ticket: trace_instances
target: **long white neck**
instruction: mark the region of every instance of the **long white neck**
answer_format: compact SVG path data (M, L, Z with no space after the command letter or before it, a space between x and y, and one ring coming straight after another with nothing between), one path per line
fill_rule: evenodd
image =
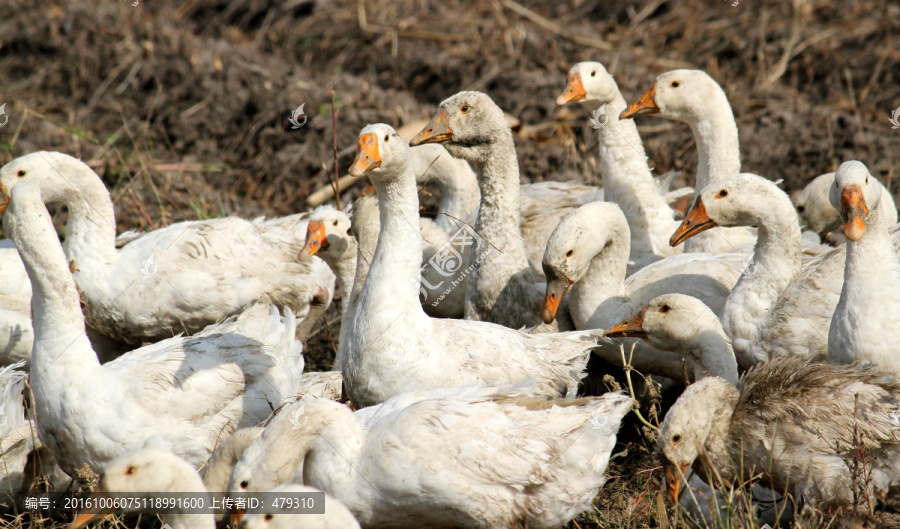
M63 195L63 203L68 207L68 218L66 226L66 238L64 246L67 257L75 262L77 266L100 276L118 260L118 253L115 246L116 234L115 212L108 192L99 177L88 168L78 167L76 171L69 171L66 183L66 191Z
M689 122L697 144L699 159L696 181L695 197L709 184L734 175L740 173L741 166L738 131L730 105L726 96L722 93L716 95L708 104L704 113Z
M492 305L512 278L521 271L530 267L523 238L520 230L519 171L512 135L506 128L489 145L489 152L481 165L481 177L479 181L481 200L476 223L476 232L485 239L476 249L472 260L475 266L467 284L466 303L467 316L473 304L484 307Z
M590 263L584 276L572 286L570 296L570 313L577 329L593 328L591 322L599 312L606 314L613 314L613 318L617 317L620 307L624 306L625 288L624 284L630 247L627 225L618 218L606 224L607 238L589 239L595 242L593 247L584 248L585 253L596 252Z
M460 228L460 221L465 221L479 206L481 196L477 176L467 167L460 166L453 174L437 179L442 195L438 213L434 220L435 224L447 233L453 233ZM465 164L464 160L452 160L461 164Z
M760 342L760 327L774 308L776 301L801 269L801 234L794 210L789 198L782 194L768 194L765 203L758 208L758 238L753 256L733 289L723 309L722 322L726 333L730 336L737 360L742 369L747 369L761 359L752 357L749 351Z
M599 128L600 167L602 174L606 199L619 205L628 221L632 243L631 258L637 260L649 253L661 256L671 255L679 252L668 244L668 238L677 226L672 209L657 189L647 162L647 157L635 121L631 119L619 120L619 114L628 106L620 93L613 101L605 104L606 123Z
M43 388L66 382L74 376L90 378L90 371L100 369L100 364L85 333L84 319L80 306L80 297L49 215L44 205L38 187L21 185L13 191L14 200L4 218L4 226L16 245L32 284L33 295L32 300L34 336L31 363L31 382L37 394Z
M403 175L386 181L379 179L374 183L379 199L379 215L381 227L374 256L360 296L361 302L366 304L365 310L377 310L378 306L388 304L393 312L402 311L408 315L425 315L419 301L419 282L415 281L421 269L423 244L418 215L418 199L414 176L409 167L405 165Z
M695 380L707 376L714 376L722 378L736 386L739 380L737 363L730 343L717 319L713 325L695 325L703 328L687 340L682 349L675 352L692 360L698 369L695 369ZM716 317L710 314L711 318Z

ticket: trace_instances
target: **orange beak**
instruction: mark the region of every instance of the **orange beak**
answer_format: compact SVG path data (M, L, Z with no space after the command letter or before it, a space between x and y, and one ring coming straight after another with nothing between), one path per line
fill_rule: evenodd
M246 513L246 509L244 509L232 506L231 511L231 515L232 527L238 527L242 519Z
M92 509L87 509L77 514L71 525L70 529L79 529L85 526L90 522L111 516L115 512L112 510L103 510L95 511ZM98 488L91 496L92 499L109 497L102 488ZM97 503L95 500L91 503Z
M646 333L642 327L643 322L647 307L645 306L640 312L624 320L615 326L604 332L604 336L609 337L626 338L630 337L639 338L646 338Z
M1 217L6 210L10 202L10 195L8 191L2 183L0 183L0 215Z
M541 310L541 318L544 323L549 324L553 322L562 299L573 282L567 278L556 279L548 276L547 281L548 279L545 297Z
M716 226L715 222L708 216L702 199L698 199L697 203L688 213L679 227L670 239L670 246L675 247L691 237Z
M310 221L308 225L304 248L300 252L299 257L303 259L314 256L318 251L328 249L330 245L327 239L324 223L320 221Z
M445 110L441 109L432 119L426 126L426 127L415 136L410 143L411 146L416 146L427 143L441 143L451 141L453 132L449 125L449 118Z
M678 464L664 463L664 472L667 494L667 498L673 505L677 504L683 491L682 484L691 464Z
M861 239L865 232L866 224L866 220L869 210L867 206L861 189L859 185L849 185L842 188L841 201L841 216L844 223L844 232L847 238L851 241L857 241Z
M377 137L375 133L366 133L361 135L358 140L358 151L357 156L353 164L349 170L350 175L356 177L360 177L367 172L375 168L380 167L382 160L379 152L378 141Z
M560 106L567 104L565 103L580 101L586 99L586 92L584 88L580 72L577 72L568 74L567 79L567 83L563 93L556 99L556 104Z
M631 105L620 114L620 119L632 118L634 116L659 113L660 110L655 101L655 94L657 86L655 81L649 90L639 100Z

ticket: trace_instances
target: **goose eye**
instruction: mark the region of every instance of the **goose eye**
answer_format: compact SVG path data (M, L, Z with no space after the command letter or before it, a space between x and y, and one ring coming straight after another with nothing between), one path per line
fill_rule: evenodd
M272 520L273 519L273 515L268 513L264 515L264 520L267 521L267 522Z
M353 236L352 232L352 228L348 228L347 232L346 232L348 236Z
M21 178L26 176L27 172L24 170L20 170L17 172L17 176Z
M595 77L596 76L596 72L595 70L591 72L591 77Z
M389 137L390 137L387 133L384 138L384 141L387 142L389 141Z
M679 443L681 439L681 435L679 434L675 434L672 438L673 443L677 444L678 443Z
M797 210L799 213L803 213L805 210L805 206L801 205L799 205L798 207L797 205Z
M728 191L724 189L721 189L717 196L720 198L723 198L728 196Z
M461 106L460 109L462 113L468 113L470 109L470 107L466 104L465 104Z
M574 254L574 250L570 250L566 252L566 257L570 257Z
M126 470L126 475L131 475L135 473L137 469L133 466L129 466Z
M246 489L249 485L249 481L245 480L240 483L240 487L243 489Z
M671 81L673 82L669 85L673 88L677 88L680 86L680 82L676 80L677 81Z
M334 220L333 222L333 226L337 226L338 224L338 220Z
M666 313L670 312L671 309L669 305L665 304L661 306L659 310L662 313Z

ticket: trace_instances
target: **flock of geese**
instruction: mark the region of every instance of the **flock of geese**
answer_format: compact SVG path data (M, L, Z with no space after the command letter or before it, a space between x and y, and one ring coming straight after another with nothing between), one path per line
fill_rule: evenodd
M643 97L629 106L603 64L585 61L571 68L559 105L580 101L592 111L598 127L603 187L555 182L521 185L512 132L502 111L485 93L464 91L443 101L427 126L409 141L385 123L363 127L350 174L367 176L373 187L346 212L325 205L308 214L249 221L234 217L177 223L148 233L116 233L113 203L101 179L83 162L59 152L34 152L0 168L0 207L8 240L0 241L0 363L2 486L11 495L31 487L37 458L53 490L64 490L88 469L102 475L95 492L326 492L326 514L297 516L252 511L231 513L241 527L415 527L554 528L590 509L601 488L620 425L636 403L621 391L578 398L591 353L622 370L623 347L634 348L630 366L669 384L689 384L666 413L657 436L667 498L695 515L694 524L712 524L728 488L752 481L772 498L838 512L864 496L887 506L900 481L900 266L896 207L889 191L858 161L843 162L836 172L816 177L793 201L774 181L741 171L737 126L724 90L703 71L677 70L660 75ZM647 113L690 124L700 154L695 188L670 190L671 175L653 177L634 118ZM342 315L334 372L304 372L302 343L339 289ZM164 516L172 529L215 527L217 515L182 512ZM419 187L438 187L441 200L436 218L420 218ZM45 205L53 202L69 209L62 245ZM78 514L72 527L82 527L100 515ZM847 242L824 245L836 229ZM861 457L868 473L862 481L855 469Z

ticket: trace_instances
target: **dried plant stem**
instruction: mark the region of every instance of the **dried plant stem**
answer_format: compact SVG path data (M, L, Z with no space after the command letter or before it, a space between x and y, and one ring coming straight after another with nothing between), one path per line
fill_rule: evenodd
M335 104L335 93L333 89L331 91L331 109L333 129L333 145L334 167L334 179L332 183L336 205L338 210L342 209L339 195L340 191L340 186L339 181L340 179L338 161L337 123L337 114Z
M636 345L632 343L627 362L624 353L624 346L620 344L620 352L622 359L630 396L635 403L636 401L635 394L631 377L631 372L633 369L631 362ZM653 431L659 431L659 428L646 420L641 413L638 407L634 407L633 410L635 414L642 423Z

